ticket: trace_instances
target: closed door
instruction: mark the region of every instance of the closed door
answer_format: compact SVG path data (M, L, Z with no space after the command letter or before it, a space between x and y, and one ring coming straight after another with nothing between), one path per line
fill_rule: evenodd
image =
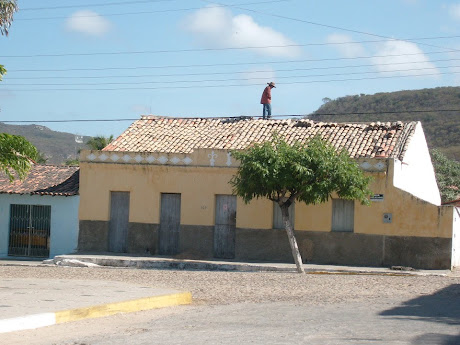
M127 239L129 220L130 192L111 192L111 205L110 212L109 235L109 251L112 252L120 252L118 253L126 252L127 248Z
M162 192L161 197L160 229L159 227L159 255L174 255L179 253L180 222L181 204L181 194L163 193Z
M343 232L354 232L354 200L334 199L332 201L332 231Z
M233 259L235 256L235 239L236 217L236 196L228 195L216 195L216 202L215 224L214 233L214 257L218 258Z
M51 206L45 205L32 205L12 204L10 207L10 231L9 238L8 255L18 256L39 257L48 257L50 248L50 235L51 213Z

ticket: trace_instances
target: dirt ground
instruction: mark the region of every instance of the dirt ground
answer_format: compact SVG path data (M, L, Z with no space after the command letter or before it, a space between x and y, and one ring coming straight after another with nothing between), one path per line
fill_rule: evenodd
M395 276L332 274L259 273L237 272L158 270L31 266L0 266L0 279L18 278L94 280L118 281L155 287L191 291L193 296L192 305L122 314L96 319L89 319L30 330L0 334L0 344L57 345L111 345L134 344L139 345L162 344L170 345L235 344L271 344L364 345L371 344L398 345L433 344L452 345L460 343L460 276Z
M388 297L412 298L422 295L432 294L453 284L460 286L460 276L388 276L366 275L328 274L302 274L279 272L274 273L264 272L259 273L249 272L188 271L170 270L102 268L89 268L34 266L0 266L0 278L81 279L119 281L151 286L157 288L164 288L191 291L195 303L215 305L223 304L272 302L305 301L312 303L329 303L362 301ZM456 298L460 298L460 291L458 291Z

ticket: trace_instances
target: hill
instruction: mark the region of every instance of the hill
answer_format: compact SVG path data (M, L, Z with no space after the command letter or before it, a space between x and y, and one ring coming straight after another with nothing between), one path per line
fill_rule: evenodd
M75 140L75 135L70 133L54 131L44 126L32 124L30 125L9 125L0 122L0 132L5 132L11 134L24 136L28 140L47 158L47 164L61 164L67 160L75 157L79 149L84 148L85 144L91 137L85 135L82 139L82 143L77 143Z
M381 93L370 95L365 94L341 97L333 100L327 98L323 99L325 103L316 111L307 117L316 121L339 122L356 122L421 121L430 149L436 148L450 158L460 161L460 87L440 87L440 88ZM439 111L441 110L458 110L456 111Z

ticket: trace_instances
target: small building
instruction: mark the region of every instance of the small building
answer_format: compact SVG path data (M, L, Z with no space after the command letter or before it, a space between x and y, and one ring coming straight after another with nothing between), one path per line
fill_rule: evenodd
M11 183L5 175L0 175L0 257L14 256L21 257L46 258L61 254L67 254L76 251L78 238L79 176L79 167L69 166L34 165L25 179L21 181L17 179Z
M356 202L333 197L329 202L314 206L297 203L291 207L291 217L303 259L311 263L382 266L400 265L421 268L448 268L460 264L458 243L451 240L460 230L454 226L460 223L453 207L441 206L440 197L421 122L365 123L325 123L308 120L261 120L249 118L220 119L192 118L185 119L143 116L113 142L101 151L82 151L81 156L81 188L79 251L120 252L159 255L180 255L184 257L293 262L288 241L282 224L279 207L267 199L256 199L247 204L233 195L229 181L236 172L239 162L232 157L231 150L244 150L254 143L270 140L275 132L289 142L306 142L315 135L320 135L338 149L345 149L366 173L373 176L371 206L364 206Z

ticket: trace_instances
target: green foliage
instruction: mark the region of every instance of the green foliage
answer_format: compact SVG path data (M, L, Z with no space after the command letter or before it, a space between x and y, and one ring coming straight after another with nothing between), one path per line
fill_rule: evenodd
M6 74L7 71L6 70L3 65L0 64L0 81L2 80L2 76Z
M86 145L92 150L101 150L113 141L113 135L108 136L110 137L98 136L94 137L90 139L86 142Z
M37 151L37 157L35 161L38 164L46 164L48 160L48 159L45 154L39 151Z
M435 111L441 109L460 109L460 87L441 87L430 89L414 90L385 93L379 93L372 95L357 95L341 97L323 104L319 109L309 116L311 120L330 122L366 122L421 121L430 148L436 148L451 158L460 161L460 116L458 111ZM413 110L434 110L431 112L408 113ZM348 114L351 113L367 113L377 113L375 114ZM347 115L331 115L329 114L345 113ZM395 113L381 113L386 111Z
M11 182L16 176L23 180L30 168L32 163L37 157L37 149L23 137L4 133L0 133L0 170L8 176Z
M371 177L366 177L355 162L349 156L345 150L339 153L329 144L318 137L313 138L306 144L297 143L290 145L276 136L272 141L261 144L257 144L244 151L235 151L231 154L241 162L237 173L230 181L234 194L240 196L247 203L254 198L265 197L276 202L281 206L286 203L290 204L296 200L311 204L325 203L335 191L340 198L358 200L364 204L369 204L369 197L371 193L368 187Z
M448 158L438 150L432 150L431 153L432 161L436 174L437 183L440 190L442 202L445 202L459 199L460 195L460 162L455 161Z
M79 159L69 159L65 161L64 165L74 166L78 166L79 164Z
M8 35L8 31L12 21L13 21L13 15L18 9L16 0L0 0L0 34L3 35Z

